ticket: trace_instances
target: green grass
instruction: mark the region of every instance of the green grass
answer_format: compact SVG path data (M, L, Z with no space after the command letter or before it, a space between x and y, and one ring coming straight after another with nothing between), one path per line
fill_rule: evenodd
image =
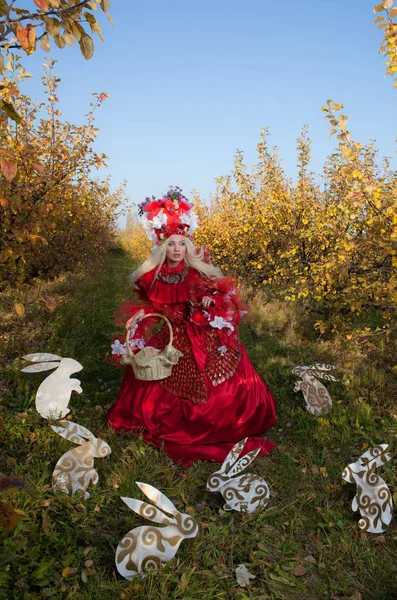
M19 318L6 308L12 297L5 295L0 315L3 325L1 348L4 366L0 381L1 406L4 423L0 470L2 474L20 476L33 494L21 492L7 499L24 514L14 532L3 535L0 562L0 599L78 599L196 600L335 599L391 600L397 597L397 535L395 521L383 537L362 533L350 508L355 489L340 478L345 465L364 451L365 445L388 442L396 449L397 346L395 336L375 336L361 343L337 331L349 327L354 331L377 323L378 315L367 315L356 322L342 323L322 336L312 327L317 317L306 308L289 307L284 303L258 295L252 302L253 317L239 328L251 360L276 397L279 421L267 435L279 444L271 456L255 460L254 469L266 478L272 492L268 508L250 515L222 512L222 497L206 493L205 484L215 465L204 461L185 469L174 465L161 453L129 434L117 435L106 425L106 412L116 397L123 373L103 363L113 328L113 311L131 294L126 279L133 266L129 256L113 252L103 266L45 284L41 291L56 298L58 308L50 314L37 302L28 303L25 317ZM23 353L45 351L75 358L85 367L79 375L84 391L82 395L72 395L72 418L107 440L113 450L111 456L96 463L100 479L87 502L51 492L51 473L60 455L72 446L56 435L34 409L34 396L43 375L20 374ZM183 542L175 559L159 572L128 583L117 574L113 557L119 541L130 529L145 523L124 505L119 496L142 497L134 481L146 481L164 491L180 509L189 511L199 521L199 536ZM317 361L336 364L339 382L327 385L335 404L331 413L319 419L306 412L302 394L293 393L292 367ZM242 562L256 577L248 589L239 588L233 570ZM395 461L382 472L393 493L397 492ZM15 301L24 301L33 290L21 291ZM299 564L308 571L300 578L293 574Z

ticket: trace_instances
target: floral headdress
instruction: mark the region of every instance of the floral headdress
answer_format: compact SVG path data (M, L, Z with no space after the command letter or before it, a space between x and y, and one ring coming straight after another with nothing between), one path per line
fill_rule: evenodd
M152 198L146 198L144 202L138 206L138 210L139 216L143 217L143 225L150 240L159 245L172 235L176 234L185 236L191 238L191 234L197 229L197 218L191 205L183 194L181 188L170 186L169 190L163 198L157 199L153 196Z

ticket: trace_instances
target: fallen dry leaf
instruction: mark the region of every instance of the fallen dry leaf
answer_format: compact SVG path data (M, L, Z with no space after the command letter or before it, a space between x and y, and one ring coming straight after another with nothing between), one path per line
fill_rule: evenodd
M378 544L386 544L386 537L383 535L382 535L374 538L374 542Z
M24 316L25 312L25 309L23 305L19 303L15 303L17 304L14 304L14 308L17 315L20 317Z
M257 545L259 549L265 551L266 549L267 548L263 545L265 544L259 543Z
M47 308L50 312L53 312L54 311L56 307L56 303L54 299L51 297L47 295L42 295L41 297L45 304Z
M307 573L307 569L301 565L298 565L294 570L293 572L294 576L299 577L303 576Z
M77 568L67 567L65 568L64 568L62 572L62 576L64 579L68 579L74 577L78 571L78 569Z
M24 487L23 481L16 477L12 476L6 476L0 478L0 492L6 492L10 494L14 493Z
M9 532L13 530L17 525L20 519L20 516L10 504L0 501L0 524L5 532Z
M316 560L314 556L313 555L309 555L303 558L304 561L309 563L312 564L316 564Z

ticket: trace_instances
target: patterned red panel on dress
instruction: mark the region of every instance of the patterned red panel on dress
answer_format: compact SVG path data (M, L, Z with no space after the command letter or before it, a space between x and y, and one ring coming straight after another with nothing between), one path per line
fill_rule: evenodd
M174 337L173 346L182 352L183 356L172 369L172 374L167 378L159 381L159 385L171 393L177 396L188 399L195 403L203 403L207 400L208 390L205 374L199 371L192 352L191 343L184 325L175 325L174 323L173 328ZM158 348L164 348L169 340L169 335L167 327L163 327L158 333L150 344Z
M218 334L215 330L205 332L205 338L207 354L206 372L212 384L216 386L233 376L239 364L241 356L241 352L238 341L238 346L236 349L228 347L221 346Z

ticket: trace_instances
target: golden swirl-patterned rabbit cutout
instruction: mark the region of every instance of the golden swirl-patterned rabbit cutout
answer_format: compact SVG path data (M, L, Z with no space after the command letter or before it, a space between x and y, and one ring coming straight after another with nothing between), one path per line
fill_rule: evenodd
M111 452L109 445L103 440L95 437L88 429L70 421L60 421L60 426L51 426L54 431L71 442L79 444L79 446L68 451L60 458L55 467L52 478L53 488L54 491L61 491L70 495L81 494L84 499L88 499L91 495L86 491L90 483L95 484L100 480L98 474L94 467L94 458L101 458L109 455Z
M128 580L138 575L144 575L147 569L151 568L158 569L175 556L181 542L185 539L196 537L198 530L198 526L196 522L190 515L181 513L163 493L148 484L136 482L142 491L156 506L131 498L121 497L126 505L139 515L153 522L162 524L162 527L146 526L137 527L129 532L121 541L116 551L116 567L120 574ZM170 516L166 515L161 511L166 511Z
M245 438L237 443L228 454L220 469L212 474L207 481L207 489L211 492L220 492L223 496L226 502L223 506L224 510L234 510L244 512L254 512L259 506L266 507L270 495L268 486L266 482L262 477L251 473L239 474L249 466L260 452L260 447L248 453L241 458L239 457L244 448L248 438Z
M376 468L383 466L392 458L392 454L385 452L388 447L388 444L381 444L367 451L355 462L348 465L344 470L341 477L346 481L357 485L357 492L352 502L352 510L355 511L359 510L361 518L359 521L359 527L365 531L372 533L380 533L386 530L391 521L392 515L392 495L386 483L375 471Z
M69 358L63 358L57 355L46 353L27 354L22 358L28 361L34 363L20 370L25 373L35 373L55 369L40 385L37 391L35 401L36 409L43 418L48 419L57 419L65 417L69 412L68 405L73 391L81 394L82 390L79 379L71 378L72 374L80 371L84 368L80 363L73 359Z
M311 366L297 366L291 371L294 375L300 378L295 384L294 389L295 392L302 391L306 403L306 407L309 412L317 416L328 414L332 407L332 400L327 388L317 379L323 379L327 381L339 381L328 372L335 369L333 365L318 363Z

